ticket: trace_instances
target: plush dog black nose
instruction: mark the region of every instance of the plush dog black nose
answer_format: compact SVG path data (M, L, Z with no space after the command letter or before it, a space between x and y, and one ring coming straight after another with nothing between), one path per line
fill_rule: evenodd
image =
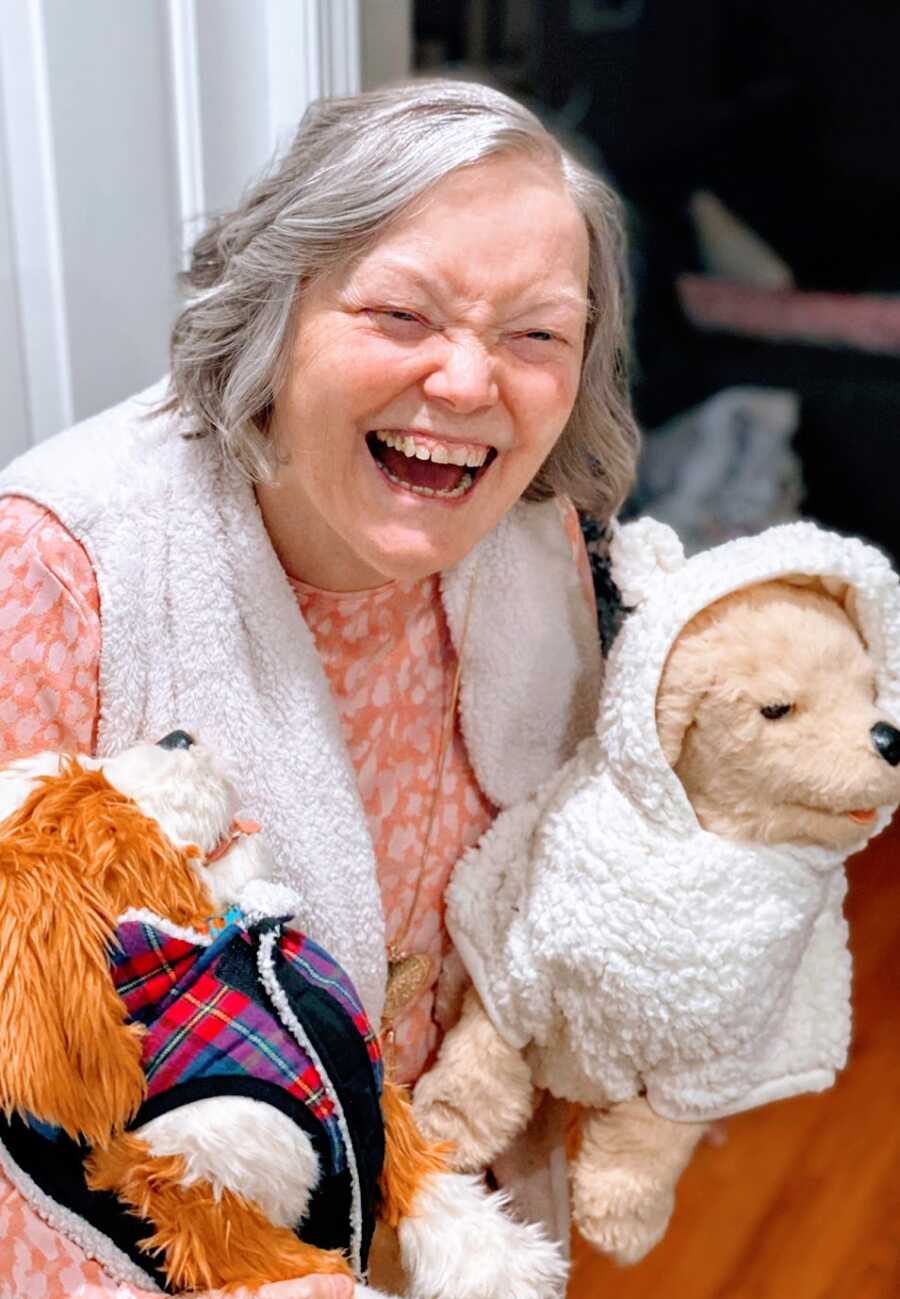
M192 736L182 730L175 730L167 735L158 742L158 746L167 749L189 749L195 742ZM897 739L900 740L900 734Z
M879 722L872 727L870 732L875 749L893 768L900 763L900 730L885 722Z

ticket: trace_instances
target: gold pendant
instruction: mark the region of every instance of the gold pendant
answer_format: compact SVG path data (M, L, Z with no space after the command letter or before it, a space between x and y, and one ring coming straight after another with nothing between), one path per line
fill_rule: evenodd
M427 989L433 978L434 964L432 957L423 953L402 953L388 957L388 975L383 1016L385 1022L389 1025Z

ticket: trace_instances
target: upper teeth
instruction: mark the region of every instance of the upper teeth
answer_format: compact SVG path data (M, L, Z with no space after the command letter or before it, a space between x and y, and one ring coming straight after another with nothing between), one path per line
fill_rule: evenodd
M433 461L437 463L473 467L479 467L485 463L489 448L441 445L429 445L419 441L408 435L376 430L375 436L381 442L404 453L407 457Z

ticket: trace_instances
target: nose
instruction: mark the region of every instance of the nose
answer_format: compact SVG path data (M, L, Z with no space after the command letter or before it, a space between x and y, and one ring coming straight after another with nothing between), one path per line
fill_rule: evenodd
M165 736L158 742L158 746L168 750L179 749L189 749L195 742L192 736L183 730L175 730Z
M441 342L444 350L440 361L427 376L423 385L425 394L432 399L440 401L461 414L470 414L495 405L499 396L494 369L494 359L479 339L452 339L443 338Z
M875 750L893 767L896 767L900 762L900 730L885 722L878 722L871 729L870 733Z

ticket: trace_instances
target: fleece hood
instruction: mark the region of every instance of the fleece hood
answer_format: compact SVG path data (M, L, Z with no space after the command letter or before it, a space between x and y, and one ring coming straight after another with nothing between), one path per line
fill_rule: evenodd
M860 632L875 667L879 705L886 719L900 725L900 583L886 556L869 544L824 531L812 523L798 522L772 528L756 536L737 539L687 559L675 532L667 526L647 518L614 529L610 545L612 573L629 613L610 655L597 725L611 774L650 820L664 824L669 834L694 834L698 825L684 790L661 751L654 712L660 679L671 648L687 623L708 606L741 589L774 580L795 580L802 585L815 578L842 604ZM873 822L870 837L884 827L890 813Z
M880 708L886 720L900 720L900 588L887 560L876 549L805 524L792 524L685 559L674 532L650 519L615 530L611 545L612 573L631 611L610 655L595 735L532 798L501 813L477 847L462 857L448 889L448 927L494 1025L511 1044L527 1051L536 1085L581 1105L604 1106L644 1093L654 1110L672 1119L703 1121L784 1097L829 1086L845 1061L850 1035L850 959L842 907L846 887L842 852L810 846L736 841L703 830L660 746L655 719L656 694L666 658L681 629L701 610L733 591L773 579L816 580L844 604L863 636L876 669ZM882 829L894 808L882 808L869 833Z

